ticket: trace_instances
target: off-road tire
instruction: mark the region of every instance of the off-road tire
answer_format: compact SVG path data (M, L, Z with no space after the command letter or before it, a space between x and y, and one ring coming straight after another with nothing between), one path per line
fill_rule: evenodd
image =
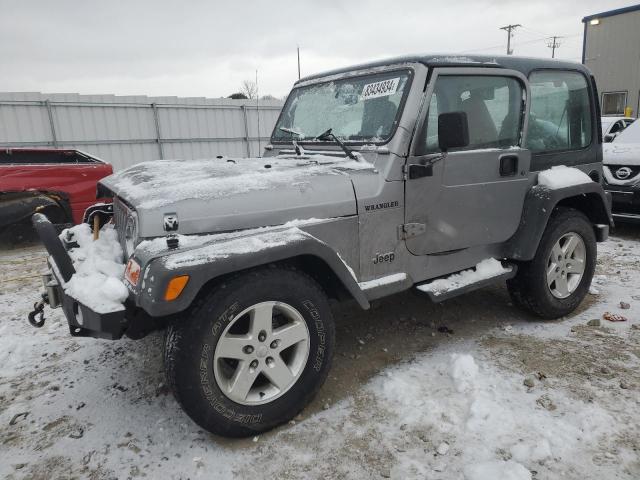
M550 218L535 255L531 261L521 263L516 276L512 279L508 280L507 284L510 295L515 304L544 319L556 319L564 316L574 311L584 298L589 289L595 269L597 256L596 239L592 225L588 218L581 212L574 209L561 207L555 209ZM553 296L547 283L546 271L551 249L562 236L570 232L576 233L583 239L586 249L586 263L583 275L577 288L566 298L557 298Z
M229 437L246 437L268 430L293 418L309 403L326 379L333 355L335 334L333 318L326 294L312 278L300 271L285 267L267 267L229 278L218 284L171 324L166 335L164 358L167 381L177 400L188 415L199 425L210 432ZM270 301L283 302L296 309L303 317L309 332L309 351L307 361L295 383L281 396L261 405L244 405L233 401L222 391L215 378L213 360L215 348L227 325L243 310L257 304Z

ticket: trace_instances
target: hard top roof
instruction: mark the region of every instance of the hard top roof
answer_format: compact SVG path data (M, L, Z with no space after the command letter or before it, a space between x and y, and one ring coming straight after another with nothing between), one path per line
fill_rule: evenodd
M582 19L583 23L587 22L593 19L604 18L632 12L640 10L640 4L631 5L631 6L610 10L599 13L586 16Z
M527 76L532 70L541 69L565 69L578 70L590 75L589 69L579 63L552 59L512 56L463 55L447 54L423 54L403 56L356 65L319 73L304 77L296 82L297 83L333 75L338 75L352 71L411 63L420 63L430 67L484 67L512 69L520 72Z

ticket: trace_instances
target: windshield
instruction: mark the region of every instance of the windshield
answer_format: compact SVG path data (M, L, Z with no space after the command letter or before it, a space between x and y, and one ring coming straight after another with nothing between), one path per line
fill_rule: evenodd
M398 122L402 105L410 82L410 71L404 70L355 77L295 88L289 96L273 133L272 141L289 142L294 139L300 141L311 141L330 128L335 136L346 142L386 142L394 132ZM288 129L296 133L282 131L280 128Z
M640 122L634 122L625 129L616 137L614 141L616 144L621 143L640 143Z

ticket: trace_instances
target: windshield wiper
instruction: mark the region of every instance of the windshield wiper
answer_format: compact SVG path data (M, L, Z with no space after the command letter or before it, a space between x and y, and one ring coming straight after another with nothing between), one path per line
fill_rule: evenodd
M301 138L305 136L301 133L289 128L285 127L279 127L279 130L283 131L283 132L298 136L299 137Z
M332 132L332 128L329 129L316 137L315 140L326 141L330 141L332 139L338 144L348 157L357 161L360 161L359 157L351 150L340 140Z
M279 127L279 130L283 131L283 132L298 136L299 139L301 139L305 136L303 134L292 129L285 127ZM304 150L298 144L296 140L297 139L292 139L292 141L295 151L298 156L301 156L304 152Z

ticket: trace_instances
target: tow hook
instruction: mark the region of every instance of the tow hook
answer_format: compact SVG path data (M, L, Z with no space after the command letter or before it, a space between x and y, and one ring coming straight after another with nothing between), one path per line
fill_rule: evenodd
M34 303L34 310L28 314L28 320L31 325L36 328L40 328L44 325L45 321L44 312L44 307L45 303L48 303L48 297L46 293L42 293L42 299L38 302Z

